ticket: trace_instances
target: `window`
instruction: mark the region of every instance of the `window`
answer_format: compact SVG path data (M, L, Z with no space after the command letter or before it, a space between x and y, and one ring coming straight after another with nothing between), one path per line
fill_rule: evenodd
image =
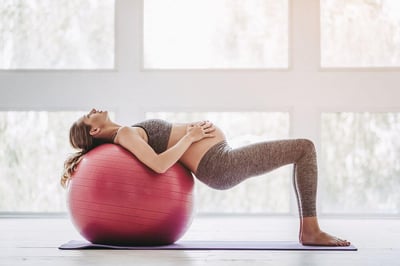
M292 169L288 166L274 171L265 175L249 179L237 186L229 190L224 191L220 191L212 189L200 182L196 181L196 199L197 211L201 213L289 213L291 206L291 193L293 193L291 177ZM223 130L229 143L233 148L252 143L269 140L287 138L289 134L289 113L243 112L227 112L181 113L164 112L152 113L146 113L146 118L160 118L175 122L191 122L207 119L211 121Z
M33 111L19 112L10 111L0 113L0 212L61 212L66 210L65 192L60 185L60 178L63 168L63 163L67 156L73 151L68 142L69 127L85 112L37 112Z
M323 180L321 180L323 187L320 194L323 199L321 203L323 213L371 213L400 214L400 195L398 191L400 184L400 165L399 161L400 155L400 113L322 113L322 174Z
M322 67L396 67L400 66L400 1L396 0L321 0L321 63Z
M100 0L96 1L88 0L31 0L27 1L15 0L3 0L0 6L0 69L114 69L114 0Z
M208 69L223 68L227 69L266 68L288 68L288 0L240 0L236 1L224 0L145 0L144 5L144 68L149 69Z
M354 0L350 1L346 0L321 0L321 63L322 67L396 67L400 66L400 1L396 0Z

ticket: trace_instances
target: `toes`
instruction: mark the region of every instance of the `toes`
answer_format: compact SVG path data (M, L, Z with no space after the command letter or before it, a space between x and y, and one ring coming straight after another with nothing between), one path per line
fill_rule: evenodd
M338 237L338 242L339 246L349 246L350 244L351 243L346 240L340 239Z
M350 243L346 240L345 240L335 237L335 241L337 246L348 246Z

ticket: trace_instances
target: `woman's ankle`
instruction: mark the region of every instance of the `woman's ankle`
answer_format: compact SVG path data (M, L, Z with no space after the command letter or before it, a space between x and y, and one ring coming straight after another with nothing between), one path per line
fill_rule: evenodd
M301 220L301 230L303 234L307 234L314 233L322 231L321 230L319 226L318 220L316 216L313 216L309 217L302 217Z

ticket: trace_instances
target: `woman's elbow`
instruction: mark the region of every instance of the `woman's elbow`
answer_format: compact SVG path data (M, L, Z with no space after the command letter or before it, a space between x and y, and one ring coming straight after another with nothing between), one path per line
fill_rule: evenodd
M155 172L159 174L163 174L172 166L168 165L168 163L163 161L158 158L152 161L148 164L151 169Z
M163 174L169 169L166 167L161 166L163 165L153 165L155 166L151 167L152 170L158 174Z
M166 170L159 168L153 168L152 170L158 174L163 174L167 171Z

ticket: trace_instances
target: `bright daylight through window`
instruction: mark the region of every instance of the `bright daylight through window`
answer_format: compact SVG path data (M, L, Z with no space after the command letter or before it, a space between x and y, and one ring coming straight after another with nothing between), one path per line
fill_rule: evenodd
M84 112L63 112L9 111L0 113L0 212L60 212L65 211L65 193L60 185L60 178L63 168L63 163L69 153L73 152L68 140L69 128L75 120L84 114Z
M321 67L400 67L400 0L321 0Z
M27 1L15 0L2 0L0 7L0 69L47 69L51 70L58 69L114 69L114 10L115 0L98 0L94 1L88 0L31 0Z
M288 0L241 0L237 1L225 0L144 0L144 68L149 69L215 69L288 68Z
M326 213L379 214L400 214L400 196L398 192L400 171L400 113L322 113L322 130L321 179L321 187L320 194L322 211Z

